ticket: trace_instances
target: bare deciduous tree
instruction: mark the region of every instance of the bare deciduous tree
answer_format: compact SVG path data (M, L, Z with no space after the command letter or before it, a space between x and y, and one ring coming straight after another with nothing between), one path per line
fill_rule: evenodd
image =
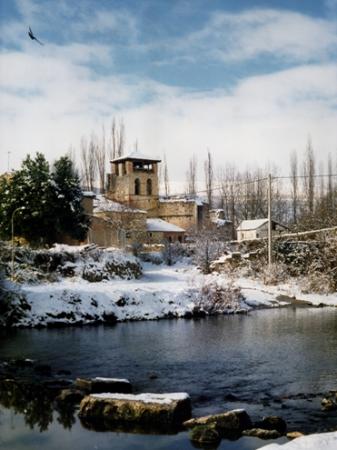
M298 163L297 154L295 150L293 150L290 156L290 170L291 190L292 212L293 217L293 221L296 225L297 221L298 203Z
M117 138L116 121L115 116L112 120L111 129L111 140L110 155L110 159L112 160L116 158L117 158Z
M204 161L205 182L206 192L208 204L210 209L212 208L213 198L213 180L214 176L213 167L212 156L210 151L208 148L207 153L207 158L205 162Z
M197 165L197 159L195 153L191 158L189 162L189 165L188 170L186 175L187 183L187 195L192 198L196 196L197 189L196 186Z
M100 186L100 192L104 194L105 187L106 165L106 150L105 133L105 129L103 124L102 131L102 136L101 140L95 147L95 157L97 162L97 166Z
M66 156L71 160L73 169L75 174L79 175L78 167L76 157L76 150L74 146L70 145L67 152Z
M334 204L333 197L334 196L333 189L333 177L332 160L330 152L328 156L327 168L328 172L327 189L327 211L329 215L330 216L331 216L334 208Z
M92 134L89 145L88 150L88 159L89 181L89 188L92 192L94 190L97 171L96 155L97 141L97 140L94 134Z
M312 215L314 211L315 189L315 160L313 148L310 139L308 141L303 167L304 183L304 190L307 208L309 214Z
M169 181L168 168L167 163L166 156L164 153L163 164L163 177L164 187L165 197L169 197L170 193L170 185Z
M124 154L125 138L125 127L123 119L122 118L119 125L118 140L117 153L118 157L120 157Z
M84 137L81 138L80 146L81 168L82 177L81 175L82 186L89 190L90 181L89 164L89 153L87 139Z
M113 159L112 160L122 156L124 154L125 140L125 126L122 118L120 121L118 126L115 116L112 120L111 129L111 136L110 159Z

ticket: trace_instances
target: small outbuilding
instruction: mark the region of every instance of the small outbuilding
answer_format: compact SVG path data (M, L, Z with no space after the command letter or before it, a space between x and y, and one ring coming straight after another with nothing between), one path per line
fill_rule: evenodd
M149 244L154 244L161 243L165 241L172 242L183 242L185 237L185 230L178 226L159 218L150 218L146 220L147 240Z
M260 239L267 238L268 234L268 220L266 217L265 219L247 220L242 221L237 229L237 241ZM272 223L272 230L273 234L280 234L288 230L287 227L273 220Z

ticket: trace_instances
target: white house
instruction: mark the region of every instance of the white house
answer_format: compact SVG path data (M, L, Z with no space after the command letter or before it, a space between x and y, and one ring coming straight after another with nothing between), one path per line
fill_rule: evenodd
M268 234L268 220L266 217L265 219L247 220L243 220L237 228L237 240L239 241L246 240L250 240L262 238L267 238ZM273 234L279 234L287 230L287 227L284 226L275 221L272 221L272 228Z

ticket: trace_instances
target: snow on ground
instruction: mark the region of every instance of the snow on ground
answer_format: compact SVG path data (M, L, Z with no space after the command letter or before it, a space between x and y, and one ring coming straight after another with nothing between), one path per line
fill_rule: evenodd
M266 286L256 280L244 278L230 280L226 275L214 273L206 276L202 275L194 266L182 263L171 266L143 263L143 276L139 279L124 280L126 279L105 280L98 282L89 282L77 277L73 278L66 278L54 283L45 283L36 285L22 284L21 289L31 307L26 316L19 321L21 326L32 326L62 323L66 322L70 324L79 322L88 323L104 319L104 315L112 315L119 321L129 320L156 319L168 317L183 317L187 314L192 312L198 302L202 288L207 283L214 283L221 287L239 287L244 298L239 307L248 310L259 307L278 307L290 303L293 298L305 301L309 301L314 305L323 304L337 307L337 294L331 295L301 294L299 288L295 285L287 284L274 286L270 285Z
M71 323L80 320L87 322L101 319L104 314L114 314L118 320L133 320L162 318L170 314L180 317L193 310L196 290L190 283L191 273L184 267L169 267L144 264L145 273L141 279L123 280L124 279L106 280L96 283L88 282L82 279L65 279L60 282L35 285L22 285L21 289L31 307L27 318L22 319L20 324L30 326L58 321L63 322L67 319Z
M262 447L258 450L337 450L337 432L335 432L316 434L300 437L294 440L282 445L276 444L270 444Z
M295 278L287 283L282 283L275 285L264 285L261 281L248 278L240 278L235 281L235 285L240 286L247 303L252 307L260 305L267 302L268 303L281 306L286 304L293 300L301 301L310 303L314 306L322 305L327 306L337 306L337 293L329 294L320 294L314 293L306 294L302 292L297 279ZM289 300L285 301L287 297Z

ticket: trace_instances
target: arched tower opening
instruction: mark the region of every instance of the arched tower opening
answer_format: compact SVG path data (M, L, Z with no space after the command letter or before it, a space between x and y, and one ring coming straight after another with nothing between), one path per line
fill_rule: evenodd
M134 191L135 195L139 195L141 194L141 190L140 187L141 187L140 183L140 179L138 178L136 178L134 183L135 187L134 185Z

